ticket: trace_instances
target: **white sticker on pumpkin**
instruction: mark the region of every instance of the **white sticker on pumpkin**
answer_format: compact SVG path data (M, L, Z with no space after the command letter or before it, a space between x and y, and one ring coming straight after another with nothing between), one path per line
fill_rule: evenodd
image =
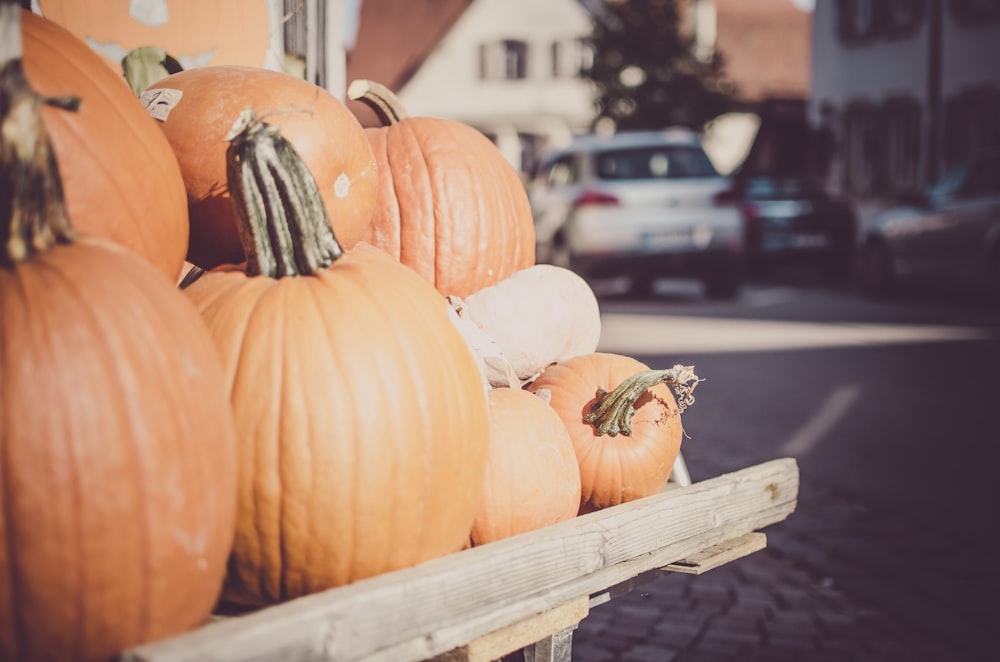
M166 121L171 111L179 102L183 94L181 90L169 88L160 88L143 91L139 98L140 102L151 116L155 119L162 121Z
M345 198L349 193L351 185L350 179L345 173L341 173L334 182L334 193L337 198Z

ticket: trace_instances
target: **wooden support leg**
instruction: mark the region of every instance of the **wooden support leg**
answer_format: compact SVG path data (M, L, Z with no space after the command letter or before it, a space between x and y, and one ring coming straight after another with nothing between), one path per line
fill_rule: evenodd
M573 626L559 631L523 649L524 662L571 662L572 652L572 635L577 626Z

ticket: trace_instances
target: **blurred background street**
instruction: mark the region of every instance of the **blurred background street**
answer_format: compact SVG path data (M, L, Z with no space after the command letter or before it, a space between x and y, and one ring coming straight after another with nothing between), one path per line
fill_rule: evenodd
M575 634L574 660L991 660L992 620L1000 581L995 560L1000 549L990 523L1000 491L994 473L999 456L1000 422L995 414L1000 390L1000 310L949 292L909 296L890 304L867 301L845 286L829 286L808 272L787 270L766 282L752 282L738 300L728 303L704 302L696 288L661 282L659 296L637 299L609 293L602 303L606 321L603 349L634 352L653 367L692 363L704 380L685 419L684 455L694 481L777 457L796 456L802 473L798 512L768 531L768 549L698 577L667 575L623 598L596 608Z

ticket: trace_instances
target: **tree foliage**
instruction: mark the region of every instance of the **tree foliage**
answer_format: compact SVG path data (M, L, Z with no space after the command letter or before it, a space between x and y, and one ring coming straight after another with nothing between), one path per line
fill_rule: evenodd
M606 10L602 20L595 20L589 39L593 52L593 64L587 75L597 88L597 111L594 124L605 118L612 120L618 130L633 129L656 129L671 126L685 126L700 130L708 121L731 109L731 95L727 81L723 78L723 62L720 55L715 54L704 60L695 56L693 37L682 34L676 0L613 0L604 3Z

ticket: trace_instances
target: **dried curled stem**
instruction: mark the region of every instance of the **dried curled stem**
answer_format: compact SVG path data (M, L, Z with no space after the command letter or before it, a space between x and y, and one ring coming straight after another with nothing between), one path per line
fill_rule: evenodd
M398 97L386 86L370 80L359 79L352 82L348 87L347 94L349 99L363 102L374 111L384 125L388 126L398 123L409 116Z
M631 419L635 412L635 403L641 395L651 388L659 384L666 384L672 388L676 396L678 414L687 409L694 401L693 391L701 380L693 371L693 366L678 365L666 370L651 370L641 371L629 377L610 393L602 391L590 412L583 417L584 422L591 424L599 435L615 436L619 434L631 435Z
M41 113L42 106L48 105L69 110L77 110L80 101L72 97L42 97L31 88L23 72L20 32L20 7L9 2L0 2L0 33L4 38L3 54L0 58L0 244L0 261L8 267L60 243L70 243L76 238L66 213L62 184L57 162Z

